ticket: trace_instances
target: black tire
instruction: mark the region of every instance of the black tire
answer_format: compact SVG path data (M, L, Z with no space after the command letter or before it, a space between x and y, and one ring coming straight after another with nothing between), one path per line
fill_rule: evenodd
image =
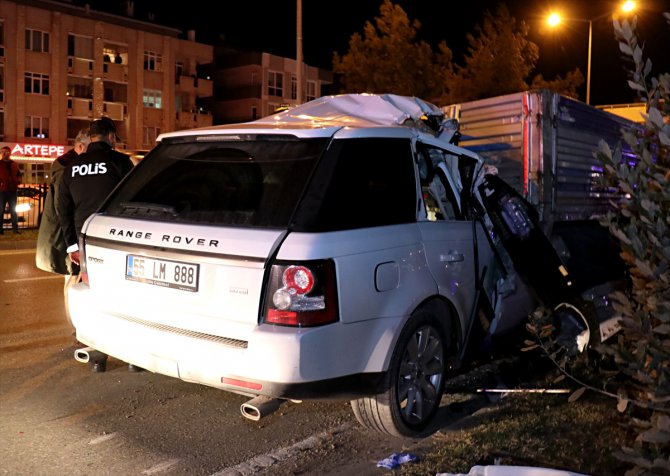
M449 323L438 318L434 312L426 309L419 309L404 327L399 338L391 360L384 392L370 397L365 397L351 401L353 412L360 424L369 429L392 436L405 437L414 437L421 434L431 422L439 407L445 382L445 373L448 367L447 362L450 331Z

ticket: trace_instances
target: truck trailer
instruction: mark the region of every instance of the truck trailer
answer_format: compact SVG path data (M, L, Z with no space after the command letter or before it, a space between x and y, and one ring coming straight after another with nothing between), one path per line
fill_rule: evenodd
M606 141L612 148L621 141L621 129L635 127L636 123L549 90L540 89L444 106L445 116L458 120L460 136L459 145L477 153L498 170L498 175L526 198L537 210L546 231L550 231L554 222L592 219L608 210L611 200L617 198L617 192L601 184L602 166L594 154L600 140ZM625 149L624 154L631 152Z

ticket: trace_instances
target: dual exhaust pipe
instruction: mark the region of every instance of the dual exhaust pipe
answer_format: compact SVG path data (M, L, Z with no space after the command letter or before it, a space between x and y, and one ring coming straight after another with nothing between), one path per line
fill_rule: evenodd
M286 400L259 395L241 405L240 409L242 416L253 421L258 421L262 418L276 411ZM75 360L82 363L92 363L106 359L107 355L91 347L77 349L74 353Z

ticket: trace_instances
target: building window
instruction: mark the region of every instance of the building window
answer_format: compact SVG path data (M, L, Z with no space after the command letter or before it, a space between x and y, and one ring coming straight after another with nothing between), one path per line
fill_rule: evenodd
M283 74L279 72L272 71L268 71L268 95L272 96L276 96L283 97Z
M49 52L49 41L50 37L49 33L38 30L26 29L25 32L25 46L27 50L31 50L37 52Z
M24 136L27 138L49 138L49 120L47 117L31 116L25 116L25 127Z
M40 94L45 95L49 95L49 75L42 74L38 73L26 72L24 78L25 78L24 85L24 89L26 93Z
M4 102L4 64L0 64L0 103Z
M317 97L317 83L314 81L307 81L307 90L306 101L310 101L316 99Z
M176 62L175 65L175 83L179 85L180 79L180 77L184 75L184 66L182 62Z
M89 37L86 37L72 34L68 34L68 56L87 59L93 59L93 39Z
M150 148L154 146L156 142L157 137L160 135L161 131L159 127L143 126L143 147L147 147Z
M143 95L143 103L144 107L162 109L162 91L156 90L145 89Z
M251 109L251 118L252 120L256 120L258 117L257 108L256 106L252 106Z
M4 110L0 110L0 139L4 139Z
M154 52L148 51L144 51L144 69L150 71L162 71L162 55Z
M293 74L292 73L291 80L291 99L296 100L297 98L297 76Z

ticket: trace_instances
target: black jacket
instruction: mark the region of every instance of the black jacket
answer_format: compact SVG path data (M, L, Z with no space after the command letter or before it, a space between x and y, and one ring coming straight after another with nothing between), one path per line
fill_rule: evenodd
M133 164L129 156L118 152L105 142L99 141L89 143L87 151L79 156L71 163L66 168L63 176L62 185L57 192L56 207L67 247L76 244L84 223L89 216L96 212L98 208L123 177L132 169Z
M50 272L61 274L78 274L78 267L70 262L61 226L56 210L56 203L58 191L61 186L63 174L67 166L79 156L73 148L56 159L51 165L49 187L47 191L44 208L40 221L36 249L36 266L41 269Z

